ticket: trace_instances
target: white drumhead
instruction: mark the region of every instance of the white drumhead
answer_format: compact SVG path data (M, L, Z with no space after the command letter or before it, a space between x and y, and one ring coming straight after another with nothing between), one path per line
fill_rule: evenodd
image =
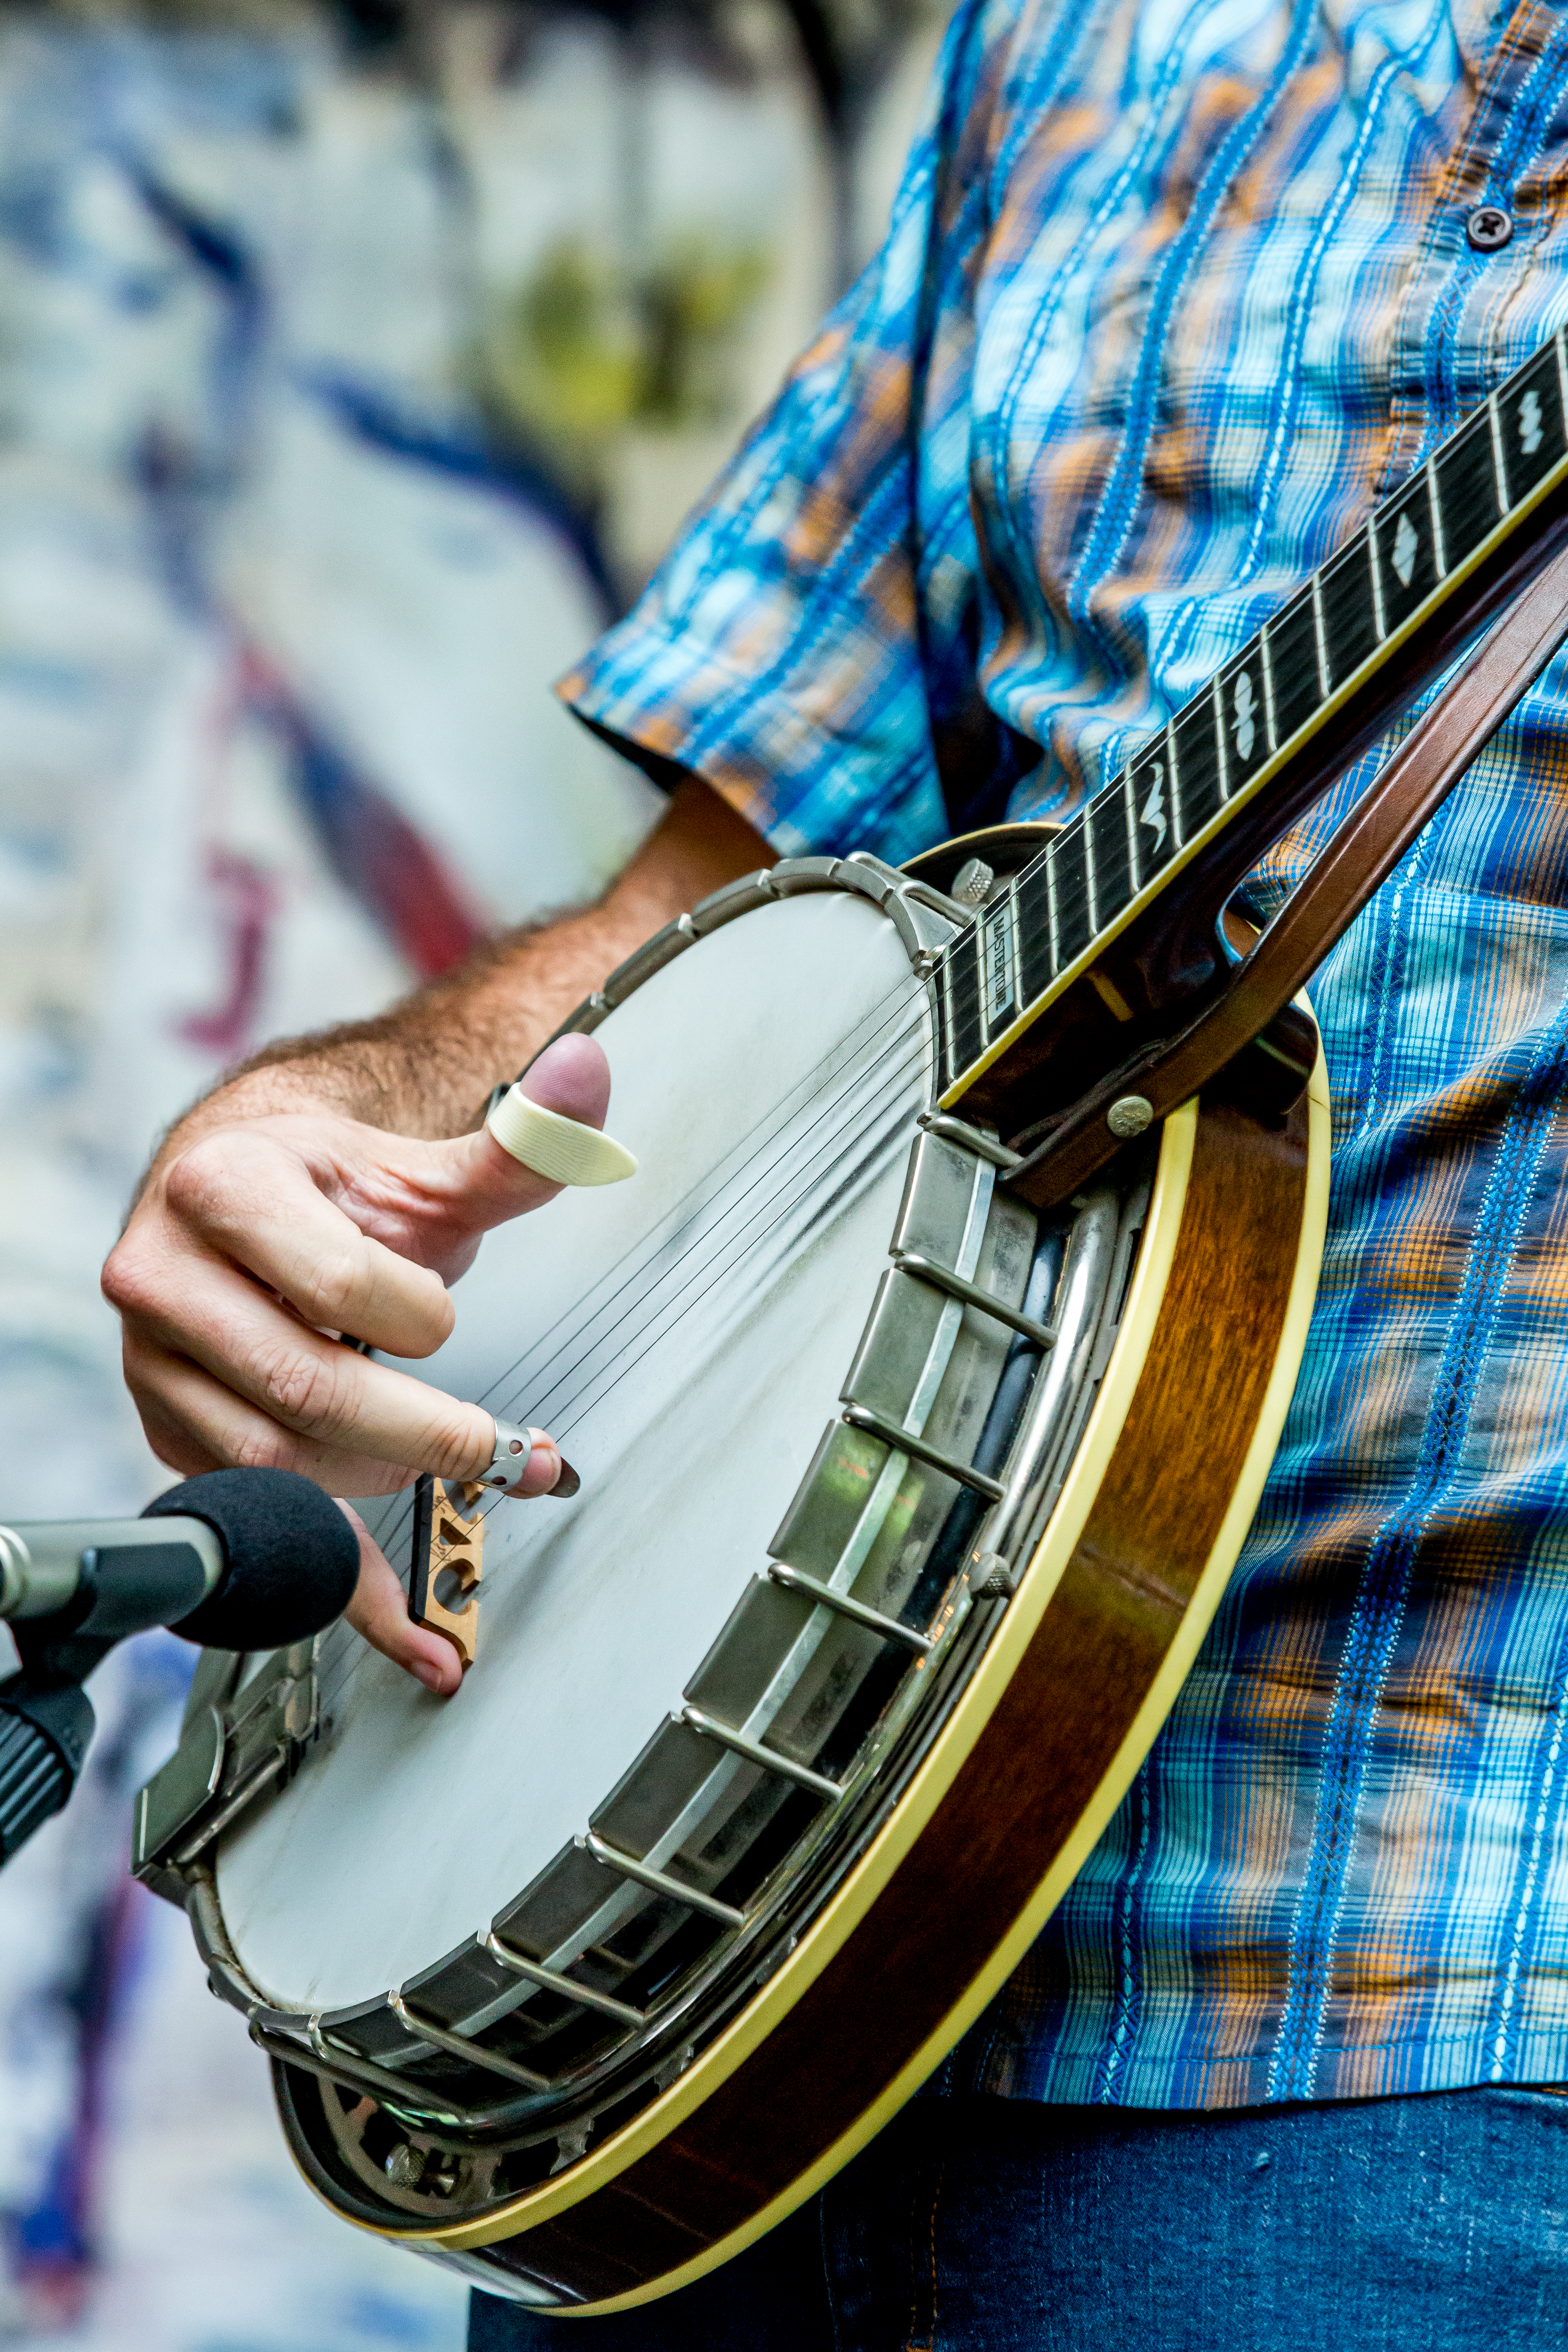
M837 892L794 898L745 916L684 953L600 1027L615 1081L608 1125L638 1155L639 1175L621 1187L573 1193L489 1237L457 1293L457 1332L420 1374L556 1434L584 1481L574 1501L494 1502L487 1524L479 1662L454 1699L436 1700L340 1626L326 1642L322 1687L332 1727L288 1790L231 1832L220 1854L217 1886L226 1924L246 1972L279 2005L337 2010L397 1986L485 1926L577 1833L672 1707L755 1570L833 1412L885 1261L927 1067L920 992L892 926L862 899ZM406 1567L410 1504L405 1496L382 1508L395 1566Z

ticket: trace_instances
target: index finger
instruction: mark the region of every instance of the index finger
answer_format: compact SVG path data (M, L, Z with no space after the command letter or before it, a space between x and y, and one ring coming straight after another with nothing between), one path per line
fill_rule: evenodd
M347 1213L321 1192L300 1155L271 1137L239 1129L195 1145L172 1165L164 1183L169 1210L213 1250L231 1260L287 1302L305 1322L321 1330L346 1332L397 1356L415 1359L434 1352L450 1334L455 1317L441 1276L364 1234Z
M498 1424L490 1412L379 1361L303 1321L226 1262L208 1257L186 1267L178 1326L144 1316L142 1340L156 1339L162 1351L157 1384L163 1398L221 1459L303 1468L288 1449L269 1454L261 1449L289 1437L303 1440L327 1456L367 1458L413 1475L425 1469L447 1477L484 1477L495 1459ZM512 1492L546 1493L557 1483L561 1463L552 1440L537 1432Z

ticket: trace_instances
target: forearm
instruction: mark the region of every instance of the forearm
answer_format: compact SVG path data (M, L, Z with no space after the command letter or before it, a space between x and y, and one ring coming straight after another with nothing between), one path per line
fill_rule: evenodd
M462 966L372 1020L274 1045L244 1066L177 1124L160 1158L237 1118L310 1109L332 1111L389 1131L435 1139L470 1129L493 1086L515 1076L567 1013L648 935L721 883L773 859L765 842L708 788L694 782L676 793L667 816L600 903L541 928L511 934L481 950Z
M242 1117L298 1110L330 1110L391 1132L431 1139L458 1135L475 1126L484 1100L497 1083L513 1078L569 1012L647 935L614 891L605 902L542 927L509 934L476 952L454 971L391 1007L380 1016L310 1035L279 1040L246 1065L183 1121L169 1140L184 1144L209 1127Z
M482 1474L492 1461L498 1427L489 1412L408 1375L394 1360L429 1357L454 1328L449 1286L471 1265L483 1233L547 1202L559 1188L518 1162L478 1126L478 1110L495 1082L514 1077L570 1009L652 931L715 887L770 858L763 839L701 784L682 786L647 845L596 908L497 944L458 971L371 1022L272 1048L177 1124L154 1161L102 1283L122 1319L126 1376L159 1458L185 1475L235 1464L300 1470L340 1496L396 1491L421 1471L464 1480ZM395 1576L367 1538L353 1622L399 1664L445 1692L456 1687L459 1668L440 1636L411 1625ZM527 1087L543 1108L597 1127L610 1097L610 1073L595 1040L565 1039L531 1068ZM536 1496L558 1490L563 1461L548 1433L536 1430L510 1491ZM345 1331L370 1344L374 1357L339 1343Z

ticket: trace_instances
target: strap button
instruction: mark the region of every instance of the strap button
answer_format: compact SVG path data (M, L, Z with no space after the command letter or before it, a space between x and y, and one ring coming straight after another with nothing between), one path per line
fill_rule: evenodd
M1106 1123L1112 1135L1122 1139L1133 1138L1143 1133L1151 1125L1153 1116L1152 1106L1146 1097L1135 1094L1121 1097L1112 1103L1106 1115Z
M1466 231L1468 243L1473 249L1485 253L1496 252L1507 246L1513 235L1513 223L1510 214L1496 205L1483 205L1473 209L1467 218Z

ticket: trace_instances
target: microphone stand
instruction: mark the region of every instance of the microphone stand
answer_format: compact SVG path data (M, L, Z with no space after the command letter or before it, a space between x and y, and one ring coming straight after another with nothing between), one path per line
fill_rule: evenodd
M358 1538L339 1507L310 1480L279 1469L204 1473L165 1492L134 1521L55 1521L0 1527L0 1612L12 1626L21 1670L0 1683L0 1867L69 1799L94 1729L93 1709L80 1685L121 1638L163 1624L199 1645L234 1652L276 1649L315 1635L347 1609L361 1568Z
M75 1786L96 1724L92 1706L81 1684L114 1644L114 1638L73 1634L68 1626L69 1611L12 1626L22 1668L0 1684L0 1868L4 1867L43 1823L64 1807Z

